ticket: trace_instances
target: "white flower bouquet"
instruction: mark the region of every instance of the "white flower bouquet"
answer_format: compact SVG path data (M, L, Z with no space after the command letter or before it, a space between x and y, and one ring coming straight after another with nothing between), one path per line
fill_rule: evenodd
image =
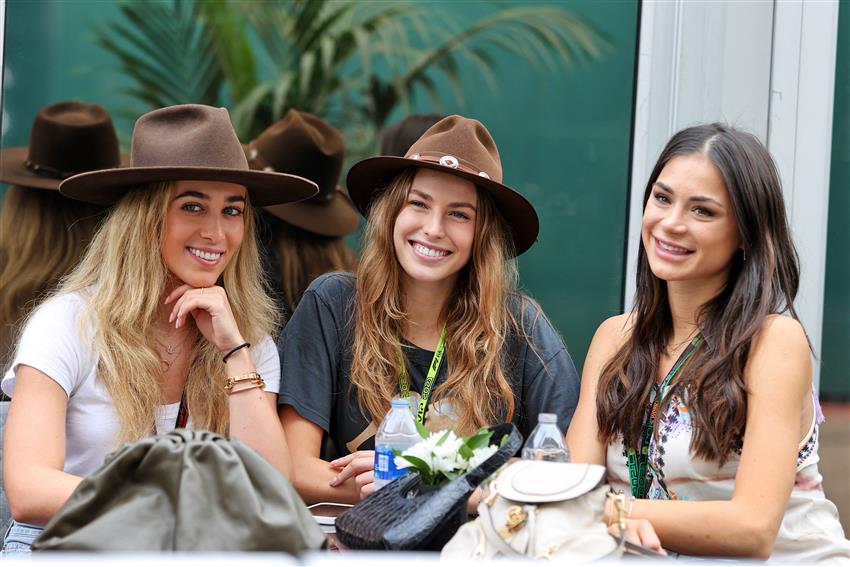
M475 468L486 460L498 450L499 446L490 443L492 432L486 428L482 428L474 434L466 437L459 437L451 430L443 430L431 433L417 423L417 428L423 440L402 452L396 451L395 467L412 469L419 473L421 481L425 484L436 486L444 484ZM506 435L499 444L504 443Z

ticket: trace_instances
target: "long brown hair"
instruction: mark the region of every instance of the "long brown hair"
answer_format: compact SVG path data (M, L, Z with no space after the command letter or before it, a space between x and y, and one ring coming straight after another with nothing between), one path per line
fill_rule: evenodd
M76 292L86 294L88 300L83 322L88 329L94 329L94 346L99 356L97 372L110 394L120 420L121 429L118 442L134 441L149 434L155 419L157 407L165 402L161 384L164 371L156 347L156 333L161 314L161 301L169 275L160 251L164 221L172 190L172 182L150 184L130 191L112 209L80 264L68 277L57 294ZM253 210L248 203L244 209L244 237L238 250L225 269L222 278L236 322L246 341L258 346L264 336L276 332L277 313L265 289L254 230ZM187 347L190 364L186 385L186 396L194 427L224 434L227 430L229 418L226 395L223 388L226 375L220 352L196 330Z
M510 231L489 194L478 189L478 211L470 261L461 271L441 318L446 323L448 372L446 380L432 393L434 401L444 398L451 399L459 416L455 426L459 434L469 433L482 426L512 419L515 409L514 393L506 377L506 344L510 337L521 332L520 323L506 306L516 289L517 271L511 248ZM356 287L357 300L351 380L356 389L361 409L376 421L382 419L397 392L399 371L407 362L399 341L407 320L401 286L402 276L393 243L394 224L410 190L416 169L408 169L397 176L372 204L365 234Z
M67 198L55 191L12 186L7 190L0 214L0 363L4 364L14 344L18 323L26 318L34 305L57 285L63 276L77 265L103 216L103 208Z
M766 148L753 135L719 124L690 127L676 134L662 151L646 186L643 203L645 208L654 184L666 164L675 157L699 154L706 156L723 176L744 248L733 258L728 280L720 293L702 306L697 316L697 323L703 338L680 380L667 395L686 393L694 430L691 450L695 457L724 462L739 448L746 424L747 394L744 373L753 338L769 315L786 311L797 320L793 304L799 281L799 258L790 236L778 172ZM644 415L662 356L673 330L666 283L652 274L642 244L638 254L637 287L632 329L627 340L602 370L597 393L597 418L601 441L609 443L621 435L626 447L638 447Z
M303 293L312 281L323 274L336 271L354 272L357 266L357 259L353 251L343 238L319 235L299 228L275 217L265 211L263 218L268 226L261 229L261 240L266 240L266 236L271 241L267 255L267 271L277 287L275 291L279 296L286 314L291 317Z

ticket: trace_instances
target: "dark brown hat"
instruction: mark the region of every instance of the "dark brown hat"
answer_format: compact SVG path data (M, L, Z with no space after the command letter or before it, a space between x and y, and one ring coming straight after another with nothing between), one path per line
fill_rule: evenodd
M0 181L28 188L57 190L63 179L81 172L120 167L122 161L117 138L109 113L102 106L75 101L63 101L43 108L36 115L30 133L29 147L15 147L0 150Z
M533 205L519 193L503 184L501 161L493 138L481 122L456 115L452 115L443 119L426 131L410 148L405 157L381 156L366 159L355 164L348 173L347 182L351 199L365 217L372 200L398 173L407 168L425 168L441 171L466 179L492 195L500 212L511 229L516 255L523 254L535 241L539 231L539 221Z
M318 185L319 193L308 200L297 203L267 207L268 211L284 221L304 230L324 236L339 237L347 235L355 231L359 225L360 217L347 195L338 185L344 158L344 141L338 130L317 116L291 109L284 118L271 126L244 148L251 169L295 174L313 181Z
M234 131L226 109L194 104L185 104L158 109L142 115L135 124L129 167L118 169L109 169L76 175L62 182L60 192L69 197L97 204L105 205L115 203L129 190L142 184L162 181L193 180L229 182L246 186L253 205L262 206L298 201L315 195L318 190L314 182L296 176L280 173L250 170L244 153Z

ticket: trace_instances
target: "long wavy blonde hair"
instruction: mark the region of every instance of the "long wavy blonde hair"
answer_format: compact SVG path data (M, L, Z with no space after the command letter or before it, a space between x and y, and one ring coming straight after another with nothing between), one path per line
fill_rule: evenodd
M489 193L478 189L478 209L470 261L460 272L451 296L444 306L441 320L446 322L448 378L432 393L433 400L450 399L459 416L454 427L459 434L468 434L481 427L513 418L516 402L506 375L506 345L510 337L521 334L521 324L507 306L516 289L518 276L509 229ZM406 328L407 318L402 287L402 268L397 259L393 241L394 221L404 205L416 171L409 169L398 175L373 203L365 233L357 280L357 305L351 377L362 410L377 421L383 418L393 396L397 394L399 371L407 362L399 340Z
M12 186L7 190L0 214L0 364L4 367L15 341L19 322L25 319L34 305L58 285L61 278L79 262L103 217L103 208L69 199L54 191Z
M99 356L97 373L112 397L121 425L119 442L133 441L150 434L158 407L165 402L162 386L163 370L156 348L156 331L161 318L162 300L169 276L160 251L165 216L171 197L173 182L148 185L132 190L116 204L96 236L79 266L65 280L58 293L86 292L88 301L82 324L94 329L94 347ZM237 324L246 340L257 346L263 337L276 331L277 317L273 302L266 293L254 230L254 212L248 203L244 212L244 237L240 247L223 272L221 285L225 288ZM191 362L185 390L189 411L195 428L226 433L229 421L227 401L223 387L226 375L220 352L196 330L185 348Z

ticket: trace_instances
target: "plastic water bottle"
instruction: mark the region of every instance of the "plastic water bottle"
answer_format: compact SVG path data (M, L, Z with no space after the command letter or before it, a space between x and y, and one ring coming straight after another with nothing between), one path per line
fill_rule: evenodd
M375 438L374 484L377 490L405 473L407 469L398 469L395 464L395 454L393 450L403 451L422 440L417 430L408 399L396 398L392 400L390 410L382 421Z
M569 452L564 441L564 434L557 425L557 414L541 413L538 419L538 423L531 433L523 447L522 458L526 460L538 460L558 462L569 462Z

